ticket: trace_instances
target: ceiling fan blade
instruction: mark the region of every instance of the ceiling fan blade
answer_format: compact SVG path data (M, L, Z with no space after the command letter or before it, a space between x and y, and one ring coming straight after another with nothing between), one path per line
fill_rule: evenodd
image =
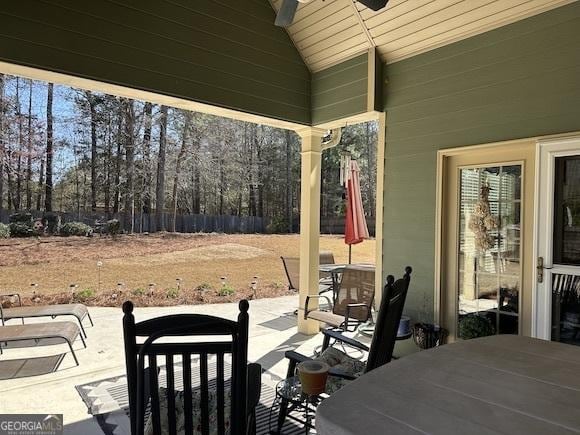
M377 11L383 8L387 5L388 1L389 0L356 0L374 11Z
M275 25L281 27L288 27L293 22L296 11L298 7L298 0L283 0L281 7L276 16Z

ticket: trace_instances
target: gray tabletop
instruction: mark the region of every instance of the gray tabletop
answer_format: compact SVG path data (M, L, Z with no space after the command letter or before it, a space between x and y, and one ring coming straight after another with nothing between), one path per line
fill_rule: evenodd
M318 435L373 434L572 434L580 434L580 347L519 336L503 335L460 342L421 352L394 361L359 378L325 400L317 409L316 427Z

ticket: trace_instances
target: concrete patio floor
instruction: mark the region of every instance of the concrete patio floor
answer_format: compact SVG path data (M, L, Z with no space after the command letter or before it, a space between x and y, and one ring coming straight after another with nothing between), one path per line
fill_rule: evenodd
M83 348L79 339L74 346L80 365L76 367L71 354L67 353L58 370L52 373L16 379L0 380L0 413L51 413L64 414L65 434L83 435L102 434L100 428L87 410L74 386L125 374L122 326L122 312L120 308L110 308L90 307L90 313L96 326L87 328L87 349ZM296 318L293 313L298 303L298 296L288 296L272 299L250 300L249 360L260 363L270 376L264 379L274 383L285 376L288 364L284 357L285 351L296 349L305 354L312 355L314 348L322 344L322 335L308 336L297 333ZM164 315L182 313L200 313L235 319L239 310L236 303L167 307L135 308L136 321ZM68 345L57 344L30 348L6 349L0 359L0 363L9 359L27 358L68 352ZM403 345L399 352L407 353L412 344L407 341Z

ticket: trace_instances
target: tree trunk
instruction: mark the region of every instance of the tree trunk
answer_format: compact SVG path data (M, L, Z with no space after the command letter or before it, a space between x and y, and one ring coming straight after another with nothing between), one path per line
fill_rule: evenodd
M200 214L200 184L201 178L199 165L200 151L201 145L197 136L193 143L192 148L193 148L192 171L192 214Z
M152 183L151 146L152 117L153 107L153 103L146 102L144 108L144 122L143 145L143 158L144 172L143 176L144 180L143 201L142 199L143 207L143 211L146 215L148 220L147 228L151 228L151 217L152 187Z
M124 206L125 227L131 234L134 230L134 125L135 117L133 100L128 99L124 99L123 104L125 116L124 127L125 125L124 138L126 158L125 164L126 174L125 205Z
M259 127L261 133L258 139L258 129L256 129L255 141L256 149L256 155L257 161L256 166L256 170L257 196L257 216L262 217L264 216L264 191L263 187L261 166L262 164L262 146L263 126Z
M121 191L120 181L121 173L121 166L123 134L123 119L124 115L123 104L121 99L117 99L118 106L118 110L117 117L118 115L117 136L117 150L115 162L115 177L114 181L115 185L113 211L115 214L119 212Z
M33 84L32 80L29 80L29 90L28 113L28 126L27 130L28 135L27 140L27 160L26 183L26 208L31 211L32 205L32 148L33 133L32 128L32 90Z
M290 130L285 130L285 144L286 166L285 198L286 199L285 204L286 217L288 228L288 232L292 233L293 229L292 220L292 191L291 168L291 141L292 139Z
M104 203L105 213L109 219L110 217L110 182L112 151L112 119L109 113L108 115L107 124L107 135L105 152L103 166L105 178L103 187L104 191Z
M4 186L4 171L6 156L4 123L5 113L4 85L4 75L0 73L0 214L3 210Z
M46 173L45 210L47 212L52 212L53 176L53 116L52 112L53 108L53 90L54 86L52 82L48 84L47 103L47 111L46 142Z
M167 130L168 110L168 106L161 106L159 125L160 132L159 139L159 147L157 171L156 200L156 209L155 213L156 227L156 231L164 231L165 227L163 219L163 215L165 198L165 174L166 152L166 136Z
M36 204L36 210L41 211L44 186L44 175L45 167L44 169L45 163L45 159L41 157L41 161L39 175L38 190Z
M97 206L97 165L98 161L97 148L97 131L96 133L97 125L96 100L90 91L86 91L86 98L88 102L90 115L91 146L91 208L92 212L96 212Z
M182 161L185 155L187 146L189 141L189 133L191 126L192 113L188 111L184 111L184 122L182 134L182 141L180 149L177 157L176 166L173 183L172 198L172 211L173 215L172 224L172 231L176 233L177 202L177 197L179 178L181 170Z
M15 203L14 205L16 210L21 210L22 186L22 156L24 147L23 140L23 123L20 100L20 80L18 76L16 79L16 113L18 128L18 146L17 159L16 182L16 194L14 198Z

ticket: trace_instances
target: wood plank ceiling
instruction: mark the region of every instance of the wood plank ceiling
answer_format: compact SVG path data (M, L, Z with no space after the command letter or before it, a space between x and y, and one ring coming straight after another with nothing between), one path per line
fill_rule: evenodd
M316 72L343 61L376 46L383 60L390 63L523 19L572 2L577 0L390 0L386 8L376 13L354 0L312 0L300 4L294 22L287 30L310 70ZM283 0L270 0L274 9L278 10Z

